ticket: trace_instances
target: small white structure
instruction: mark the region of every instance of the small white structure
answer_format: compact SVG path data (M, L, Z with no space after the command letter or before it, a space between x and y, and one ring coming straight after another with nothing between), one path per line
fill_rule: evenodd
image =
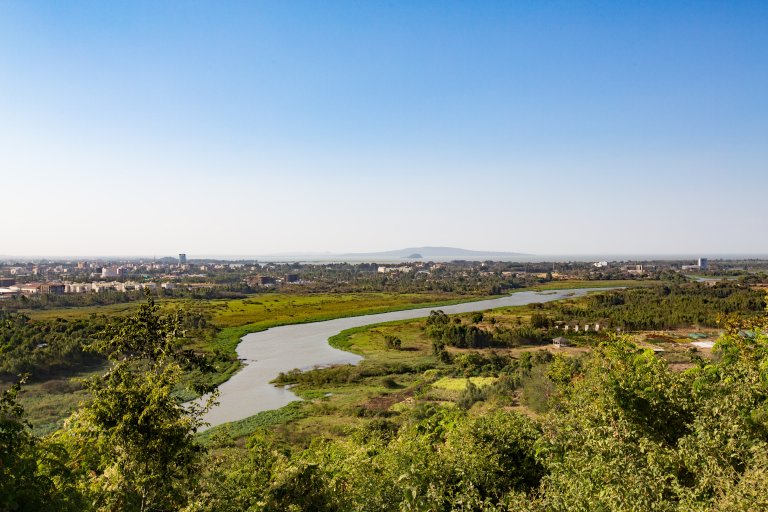
M66 293L86 293L91 291L92 287L90 283L67 283L65 288Z
M116 277L120 274L117 267L104 267L103 269L102 267L101 277L104 278Z
M594 326L594 328L595 332L599 332L600 328L600 324L598 323L597 322Z
M590 328L590 325L589 324L585 324L584 328L584 332L588 332Z
M579 327L577 324L574 328L574 332L578 332L579 331Z
M556 348L561 348L570 346L570 344L569 340L563 337L557 337L552 340L552 345Z

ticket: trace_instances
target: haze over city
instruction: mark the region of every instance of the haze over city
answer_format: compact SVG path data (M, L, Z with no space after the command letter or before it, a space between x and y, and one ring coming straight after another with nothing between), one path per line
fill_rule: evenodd
M768 176L768 5L763 2L529 2L193 2L74 2L0 2L0 234L0 255L257 255L292 252L366 252L429 245L536 254L768 254L764 200Z

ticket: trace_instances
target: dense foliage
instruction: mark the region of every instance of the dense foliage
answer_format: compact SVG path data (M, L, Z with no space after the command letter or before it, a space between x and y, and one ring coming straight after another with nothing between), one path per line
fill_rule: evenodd
M718 343L718 360L700 362L685 372L673 372L663 360L620 337L604 344L578 364L561 355L549 366L548 379L558 387L550 412L537 421L510 412L475 417L454 409L415 410L411 420L395 431L374 423L341 441L316 443L308 449L290 454L262 434L253 437L247 454L224 451L215 455L204 484L206 503L197 503L200 510L306 510L310 504L320 510L758 510L768 506L768 372L768 338L763 324L746 334L734 327Z
M24 314L4 311L0 310L0 380L13 380L15 376L23 373L29 374L32 380L61 375L70 375L88 367L105 363L106 357L102 352L86 350L88 346L94 343L108 327L122 320L93 314L89 319L32 320ZM205 336L210 337L212 328L201 314L185 310L176 310L174 314L184 332L185 337L201 338Z
M0 311L0 378L11 378L16 374L29 373L34 377L67 372L104 361L103 356L83 350L105 326L106 320L102 317L94 317L88 320L36 322L21 314Z
M723 317L737 314L743 317L755 316L764 311L766 304L764 293L738 283L726 282L713 285L697 283L670 284L649 288L632 288L607 292L591 296L578 304L565 302L554 302L540 305L548 313L544 318L544 325L552 325L557 321L589 323L601 322L605 326L617 327L628 330L670 329L691 326L715 327Z
M482 328L476 325L462 323L461 319L457 317L451 318L442 311L438 310L431 312L426 321L426 333L433 341L434 352L438 354L447 346L459 348L515 347L524 343L533 344L541 342L544 338L544 333L533 325L529 324L512 326L496 325L491 329Z
M31 435L15 396L17 386L0 396L0 510L85 510L267 510L487 510L570 511L651 510L656 511L765 510L768 502L768 317L727 324L712 359L699 358L685 371L673 371L663 359L622 337L611 338L578 360L559 354L545 365L536 365L531 356L517 360L517 371L546 368L543 375L553 390L546 411L535 418L503 410L480 414L473 408L415 404L398 424L382 419L369 421L339 440L318 439L306 449L285 447L267 430L256 431L244 449L221 437L206 451L193 436L200 424L200 407L183 407L172 393L184 371L206 362L179 349L177 320L161 316L150 301L136 316L113 328L97 348L113 360L111 370L87 384L93 395L56 435L42 439ZM507 366L506 358L487 355L481 364ZM480 392L468 384L467 399Z

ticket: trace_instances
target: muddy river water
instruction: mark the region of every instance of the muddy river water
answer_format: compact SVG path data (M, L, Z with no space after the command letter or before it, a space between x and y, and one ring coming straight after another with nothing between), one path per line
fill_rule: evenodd
M246 418L262 411L280 408L299 398L288 389L275 386L269 383L280 373L297 368L305 370L320 366L349 363L354 364L362 360L360 356L333 348L326 342L329 338L346 329L385 322L427 317L431 311L440 309L447 314L474 312L509 306L517 306L582 296L598 289L572 289L540 292L529 291L514 293L504 297L445 306L430 307L351 317L319 322L283 326L245 335L237 347L237 353L244 363L244 367L229 380L220 386L219 404L209 411L204 419L213 426Z

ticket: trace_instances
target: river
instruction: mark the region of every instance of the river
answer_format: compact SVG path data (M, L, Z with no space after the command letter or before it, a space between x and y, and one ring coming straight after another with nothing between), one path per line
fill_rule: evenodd
M240 371L220 386L219 404L210 410L204 420L213 426L246 418L262 411L280 408L300 398L288 389L274 386L270 382L279 374L296 368L307 370L315 367L349 363L354 365L361 360L361 356L333 348L326 340L342 331L356 327L393 321L422 318L428 316L431 311L440 309L448 314L482 311L495 308L541 303L567 298L583 296L588 292L607 289L603 288L554 290L542 292L518 292L499 298L448 305L342 318L327 321L281 326L245 335L237 347L237 354L244 364Z

